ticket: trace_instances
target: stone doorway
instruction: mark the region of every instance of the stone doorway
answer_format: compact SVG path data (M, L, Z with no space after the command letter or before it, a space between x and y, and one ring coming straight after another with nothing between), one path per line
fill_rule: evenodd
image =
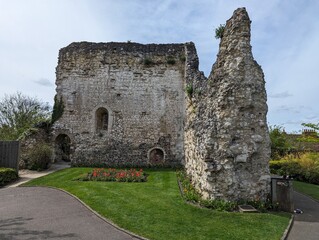
M149 151L149 157L148 155L149 161L149 163L152 165L156 165L163 164L165 159L165 155L163 150L160 148L154 148Z
M55 162L61 161L70 162L71 144L71 140L69 136L65 134L60 134L56 137L55 142Z

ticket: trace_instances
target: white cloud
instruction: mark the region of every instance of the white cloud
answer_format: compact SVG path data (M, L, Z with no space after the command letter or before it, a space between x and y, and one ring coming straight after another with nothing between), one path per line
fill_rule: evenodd
M54 85L50 80L43 78L39 78L41 79L35 80L33 81L39 85L47 87L52 87Z
M292 97L293 95L289 93L287 92L289 91L285 91L283 92L272 94L268 94L268 97L273 98L283 98Z
M272 0L268 1L222 0L187 0L183 1L173 0L156 0L152 1L138 0L121 0L113 1L91 0L11 0L9 1L0 1L0 79L1 83L0 97L7 93L13 93L19 91L32 96L36 94L45 101L52 103L55 92L54 86L44 88L42 84L52 83L55 78L55 70L59 49L75 41L92 41L97 42L120 41L124 42L128 40L144 43L161 43L193 41L196 45L200 61L200 68L208 75L216 58L219 41L214 38L214 29L229 19L236 8L245 6L252 21L252 47L255 58L262 67L264 71L267 84L269 111L268 117L270 124L281 124L304 121L308 116L319 116L319 108L316 104L318 96L319 82L317 78L317 58L319 51L317 44L319 40L319 21L318 17L319 1L309 0L305 3L297 0L285 1ZM289 129L293 129L301 126L289 124Z

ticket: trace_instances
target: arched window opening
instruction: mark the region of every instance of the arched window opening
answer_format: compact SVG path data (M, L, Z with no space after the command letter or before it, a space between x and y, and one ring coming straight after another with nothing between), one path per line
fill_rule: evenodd
M107 109L103 108L98 108L96 112L96 130L108 130L109 115Z

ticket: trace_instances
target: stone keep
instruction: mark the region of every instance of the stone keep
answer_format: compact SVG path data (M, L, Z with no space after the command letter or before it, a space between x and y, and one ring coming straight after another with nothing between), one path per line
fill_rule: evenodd
M193 43L177 44L151 44L145 45L134 43L73 43L60 50L56 83L57 99L62 100L64 105L63 114L53 126L53 133L56 146L56 159L70 159L73 166L174 166L183 165L191 178L194 185L205 198L231 200L246 199L265 200L269 192L270 181L268 163L270 152L270 142L266 120L267 108L264 76L261 68L253 58L250 43L250 20L244 7L235 11L232 17L227 21L220 44L217 60L208 79L198 69L198 57Z

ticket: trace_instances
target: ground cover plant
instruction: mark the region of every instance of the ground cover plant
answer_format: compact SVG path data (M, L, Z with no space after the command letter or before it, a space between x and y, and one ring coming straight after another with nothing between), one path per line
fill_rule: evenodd
M50 186L63 189L78 197L96 211L123 228L150 239L228 239L280 239L289 221L290 215L285 213L267 213L245 214L234 212L221 212L205 208L200 208L191 204L187 204L181 195L178 187L176 173L174 170L147 170L148 177L146 182L141 183L125 182L76 181L74 179L93 170L92 168L71 168L59 171L41 178L33 180L26 184L28 186Z
M8 168L0 168L0 186L3 186L8 183L17 179L18 178L18 174L17 173L14 169Z
M319 185L316 185L302 182L296 181L294 181L293 184L293 188L297 191L304 194L308 195L313 198L319 201Z
M278 210L278 204L272 204L270 200L265 201L253 200L246 201L248 200L243 200L237 199L239 200L235 202L229 201L225 201L220 199L208 200L203 199L200 194L191 183L190 179L184 170L177 171L177 176L181 193L183 197L186 201L191 203L198 204L199 206L217 210L220 211L234 211L238 210L238 205L251 205L261 212L265 212L271 210Z
M107 181L126 182L145 182L147 177L148 176L144 173L143 169L138 170L134 169L125 169L105 168L96 168L91 171L90 172L85 174L78 178L77 179L77 180L88 181Z

